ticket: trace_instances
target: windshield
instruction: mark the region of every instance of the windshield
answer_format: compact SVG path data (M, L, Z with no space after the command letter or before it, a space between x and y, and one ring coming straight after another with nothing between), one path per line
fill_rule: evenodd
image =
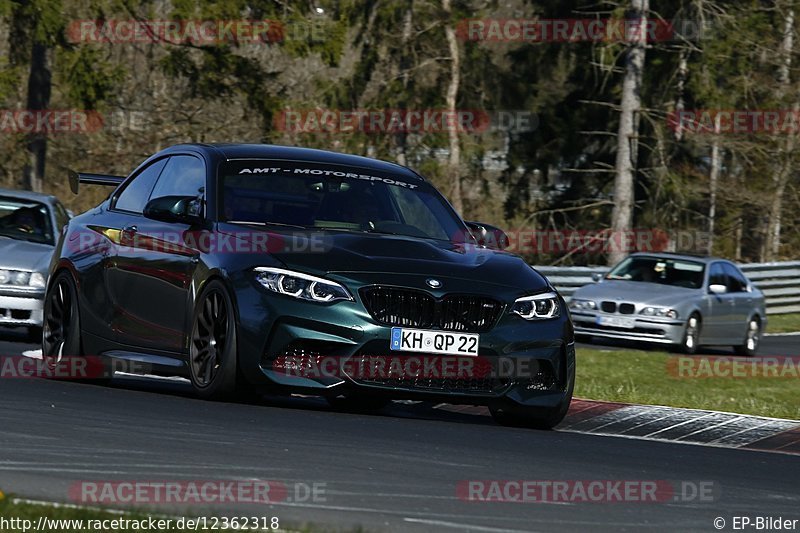
M438 192L425 182L366 169L299 162L247 160L224 163L220 172L221 220L236 223L288 225L305 228L390 234L442 240L450 240L465 233L464 226Z
M659 284L690 288L700 288L703 284L705 265L699 262L659 257L637 256L625 259L615 267L607 274L606 279L656 283Z
M9 197L0 196L0 236L46 244L53 244L53 231L48 209L46 205L39 202Z

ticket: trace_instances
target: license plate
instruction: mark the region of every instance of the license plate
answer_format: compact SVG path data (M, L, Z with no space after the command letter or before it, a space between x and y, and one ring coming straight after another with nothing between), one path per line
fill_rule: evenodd
M633 329L635 326L635 319L631 318L622 317L604 316L597 316L597 324L603 326L608 326L624 328L629 329Z
M455 333L394 327L391 332L390 349L398 351L421 352L435 354L457 355L478 356L479 334Z

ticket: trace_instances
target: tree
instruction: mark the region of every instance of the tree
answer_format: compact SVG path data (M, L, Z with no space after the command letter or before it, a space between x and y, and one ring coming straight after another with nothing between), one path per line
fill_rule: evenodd
M449 76L449 82L447 86L445 108L448 113L454 115L457 109L457 101L460 84L461 68L461 51L455 34L455 30L450 20L445 21L444 30L448 47L450 63ZM463 205L461 157L461 150L459 134L456 128L449 128L448 132L449 160L446 174L451 185L451 202L458 213L463 212ZM442 5L446 18L451 19L452 13L451 0L442 0Z
M9 54L12 65L21 71L23 67L27 67L25 110L35 113L46 113L51 104L54 86L64 92L71 104L81 106L81 110L92 110L112 94L118 81L122 78L124 68L118 65L112 66L93 49L87 46L68 42L64 33L68 18L61 0L0 0L0 11L6 19L9 29ZM22 172L22 187L36 191L44 190L48 147L48 132L37 129L26 135L25 143L27 155ZM91 11L104 8L105 0L91 0L87 5Z
M784 197L788 181L791 175L795 144L795 133L789 132L784 142L779 144L777 152L776 162L772 177L773 185L766 227L766 236L762 258L763 262L776 259L780 252L781 238L782 216ZM791 74L792 56L794 52L794 23L795 15L792 1L786 11L783 30L783 38L780 45L779 52L780 61L778 79L778 86L779 100L787 93L791 80ZM800 102L795 97L792 106L792 112L796 114L800 109Z
M616 171L614 185L614 206L611 225L612 235L619 236L631 230L633 220L635 163L633 156L636 152L635 146L638 141L637 116L641 109L641 93L645 62L645 51L647 44L646 23L649 11L649 0L631 0L631 17L634 27L638 28L627 50L620 108L620 119L617 137ZM627 251L617 246L613 246L609 256L609 264L615 264L625 257Z
M46 110L50 103L52 88L51 58L53 49L61 38L64 25L61 0L6 0L7 5L2 11L8 13L10 52L10 56L13 64L28 64L26 111L35 112ZM23 171L22 187L41 192L44 180L47 148L46 132L34 131L27 136L27 143L28 160Z

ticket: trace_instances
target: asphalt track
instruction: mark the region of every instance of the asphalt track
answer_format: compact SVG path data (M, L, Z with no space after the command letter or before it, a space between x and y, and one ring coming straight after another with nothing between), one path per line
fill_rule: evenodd
M287 483L324 483L324 501L275 503L270 505L230 504L218 507L185 506L168 510L191 516L218 514L277 517L285 524L311 523L344 530L360 525L369 530L412 531L717 531L713 521L719 516L727 521L723 531L732 531L733 516L800 518L800 457L782 454L638 440L556 431L545 432L500 427L486 417L434 410L430 406L397 404L378 415L339 413L313 398L268 398L253 404L212 403L193 398L185 383L122 377L108 387L34 379L4 379L0 384L0 489L35 500L69 501L69 488L79 481L228 480L264 479ZM673 482L714 483L713 501L668 501L656 503L501 503L469 502L459 499L455 489L462 480L666 480ZM768 337L763 343L761 353L792 355L800 346L798 337ZM16 355L35 346L0 341L0 356Z

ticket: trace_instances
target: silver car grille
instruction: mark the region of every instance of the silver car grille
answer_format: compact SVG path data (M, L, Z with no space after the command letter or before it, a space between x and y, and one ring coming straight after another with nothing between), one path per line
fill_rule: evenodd
M619 303L612 301L602 301L600 306L601 310L605 313L611 313L628 314L626 315L634 314L635 310L635 305L631 303L626 302L617 304Z

